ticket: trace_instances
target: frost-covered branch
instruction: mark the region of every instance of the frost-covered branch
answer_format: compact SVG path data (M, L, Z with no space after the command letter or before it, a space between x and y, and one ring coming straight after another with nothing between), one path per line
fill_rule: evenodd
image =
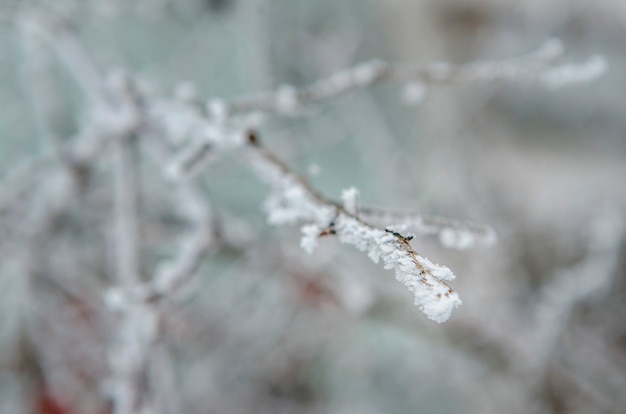
M178 205L188 224L191 229L182 241L178 255L170 261L161 264L157 269L153 278L141 290L139 294L144 300L153 301L172 296L196 274L206 255L216 243L218 236L218 230L215 223L210 203L202 194L197 181L193 177L181 176L174 176L168 171L165 151L157 145L156 140L151 140L150 153L160 165L164 166L163 176L171 181L176 186Z
M126 291L114 288L107 291L105 298L108 307L118 313L120 319L116 322L114 340L109 349L109 366L111 371L108 386L113 404L113 414L130 414L142 412L150 409L151 401L148 386L142 382L149 363L149 355L158 333L158 316L152 304L136 300Z
M382 260L386 269L394 269L397 280L404 284L415 296L415 304L431 319L440 323L448 319L454 309L462 304L458 295L447 283L456 277L447 267L435 264L414 251L410 243L410 237L405 237L399 233L370 224L359 217L355 204L356 198L355 190L351 189L344 193L344 204L340 205L326 199L315 191L304 178L297 174L272 152L261 145L255 133L249 133L249 145L246 149L245 156L251 167L257 172L258 176L272 187L272 192L265 204L269 222L274 225L303 223L301 246L311 253L316 246L318 238L327 235L336 235L341 242L353 245L366 253L376 263Z
M172 261L161 264L152 279L145 284L136 283L125 288L121 285L111 288L106 295L108 306L120 314L118 340L111 348L110 363L113 371L111 379L111 390L115 404L115 412L121 414L142 413L152 408L154 393L142 392L145 387L141 385L142 378L149 371L150 361L160 337L157 325L162 312L158 307L158 301L172 296L195 275L204 258L216 239L211 212L207 201L203 200L195 183L189 178L183 178L178 184L179 203L193 230L183 242L179 253Z
M447 248L464 249L470 248L480 244L491 245L497 241L497 236L495 230L489 226L476 224L471 222L447 219L442 217L418 214L406 211L390 211L379 209L361 207L359 211L361 216L370 222L378 224L397 231L408 232L417 236L425 236L432 235L437 236L442 245Z
M108 78L102 77L89 55L64 22L46 18L32 26L36 29L44 27L44 31L36 33L44 38L50 36L51 43L66 68L80 86L90 105L86 124L83 128L88 138L94 136L98 139L85 139L75 142L69 147L70 153L61 154L70 166L74 165L91 169L98 160L107 144L111 143L114 178L114 237L115 267L117 278L116 286L108 290L105 296L107 307L115 316L114 333L108 352L110 375L107 383L112 403L112 411L117 414L129 414L153 410L150 390L143 382L143 377L148 367L151 349L158 336L157 324L158 316L151 304L133 299L136 287L140 284L140 254L138 208L139 197L137 163L133 153L135 141L139 136L143 114L128 77L120 72L115 72ZM43 19L37 15L31 18Z
M601 208L590 224L590 232L585 253L579 262L569 267L559 269L554 272L553 279L542 288L534 310L534 318L537 322L533 332L534 344L542 344L541 353L534 349L526 351L534 357L534 364L533 368L538 369L547 366L547 361L567 320L577 304L582 300L589 297L593 294L602 294L609 290L619 264L621 247L626 234L626 221L617 206L608 205Z
M196 274L206 255L215 243L216 234L209 204L200 198L200 194L192 183L181 183L178 191L182 193L179 198L190 220L190 224L193 229L186 240L183 240L178 256L173 261L162 264L157 270L154 279L147 287L143 295L150 301L173 295Z
M337 97L348 92L369 87L375 84L387 83L404 84L457 84L488 83L508 81L530 81L537 82L550 86L562 86L573 83L588 82L602 75L608 66L602 57L595 56L582 63L563 63L564 49L559 40L550 40L535 51L527 55L506 60L478 62L456 65L445 63L411 64L391 63L379 60L362 63L300 88L284 85L273 91L234 99L225 106L226 111L231 115L254 112L284 114L293 114L304 107Z

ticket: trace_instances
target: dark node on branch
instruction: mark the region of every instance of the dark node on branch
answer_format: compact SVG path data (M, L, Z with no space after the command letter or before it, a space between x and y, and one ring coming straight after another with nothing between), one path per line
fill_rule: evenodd
M87 185L91 176L92 171L90 165L84 162L75 160L71 160L69 164L70 170L74 177L77 181L80 188L82 189L86 188Z
M400 233L387 229L385 229L385 233L386 232L390 233L397 237L404 238Z
M256 132L252 130L248 130L250 131L247 131L247 135L248 143L251 145L258 146L260 143L258 136Z
M412 235L406 236L406 237L401 234L402 233L397 232L387 229L384 231L390 233L399 238L405 241L409 241L413 239L414 236Z
M332 228L328 228L323 230L322 230L318 236L319 237L329 236L332 235L336 235L336 230Z

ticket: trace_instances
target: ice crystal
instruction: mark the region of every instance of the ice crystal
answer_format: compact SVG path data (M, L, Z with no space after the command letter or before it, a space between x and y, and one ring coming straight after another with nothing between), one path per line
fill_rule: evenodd
M316 225L305 225L301 228L302 236L300 245L307 253L312 254L314 250L318 244L317 240L321 231L321 229Z
M343 202L343 206L346 211L352 214L357 214L358 202L359 192L355 187L351 187L342 191L342 195L341 197Z

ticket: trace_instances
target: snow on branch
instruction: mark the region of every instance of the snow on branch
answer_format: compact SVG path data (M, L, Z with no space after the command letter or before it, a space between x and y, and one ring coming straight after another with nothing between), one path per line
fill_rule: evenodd
M453 310L462 304L458 295L446 282L456 278L449 268L433 263L413 250L410 244L411 237L406 237L397 232L375 226L363 220L357 213L356 202L358 194L354 188L344 191L344 204L341 205L326 199L315 191L304 178L297 174L272 152L261 145L255 133L251 132L249 136L249 143L244 154L246 160L262 180L269 184L272 190L264 206L270 223L276 225L303 223L302 230L303 236L301 244L306 251L312 252L316 245L319 237L335 234L341 242L353 245L358 249L365 252L376 263L382 261L385 268L395 270L396 279L405 285L414 295L416 304L430 319L440 323L449 319Z
M436 216L422 215L406 211L389 211L378 209L361 207L360 212L361 217L369 221L393 230L412 233L418 236L426 236L433 235L438 237L440 242L444 247L462 250L479 245L493 245L497 240L497 235L494 229L489 226L481 225L466 221L452 220Z

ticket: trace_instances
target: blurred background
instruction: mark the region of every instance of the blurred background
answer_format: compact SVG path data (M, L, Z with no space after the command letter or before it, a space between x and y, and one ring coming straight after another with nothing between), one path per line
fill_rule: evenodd
M464 301L448 322L440 325L428 320L413 304L412 295L387 271L350 246L327 238L311 256L299 249L300 229L269 227L261 206L268 189L243 165L226 156L204 167L195 178L213 213L220 240L203 259L193 280L155 310L159 333L147 349L146 363L137 384L153 413L623 413L626 406L626 236L626 7L621 1L357 0L105 0L0 1L0 15L0 364L0 413L112 413L110 350L121 327L104 300L107 289L115 284L114 166L106 148L96 157L79 191L64 193L56 175L60 161L49 155L81 135L89 103L71 71L59 61L54 43L31 34L39 28L22 23L26 12L45 17L60 15L102 72L124 70L152 95L172 96L191 89L201 99L230 99L287 85L301 86L373 58L405 63L466 62L514 57L528 53L550 38L560 38L573 62L603 54L610 65L607 74L595 82L556 89L526 82L426 86L421 101L407 105L403 85L377 85L312 106L292 117L270 117L260 130L263 141L325 195L338 200L342 189L357 186L363 205L414 211L492 225L500 237L496 245L455 251L441 247L436 237L416 237L411 244L432 261L449 266L458 277L452 284ZM140 275L147 281L161 263L175 257L192 224L186 220L174 186L162 178L160 164L139 151L134 156L139 192L138 234Z

